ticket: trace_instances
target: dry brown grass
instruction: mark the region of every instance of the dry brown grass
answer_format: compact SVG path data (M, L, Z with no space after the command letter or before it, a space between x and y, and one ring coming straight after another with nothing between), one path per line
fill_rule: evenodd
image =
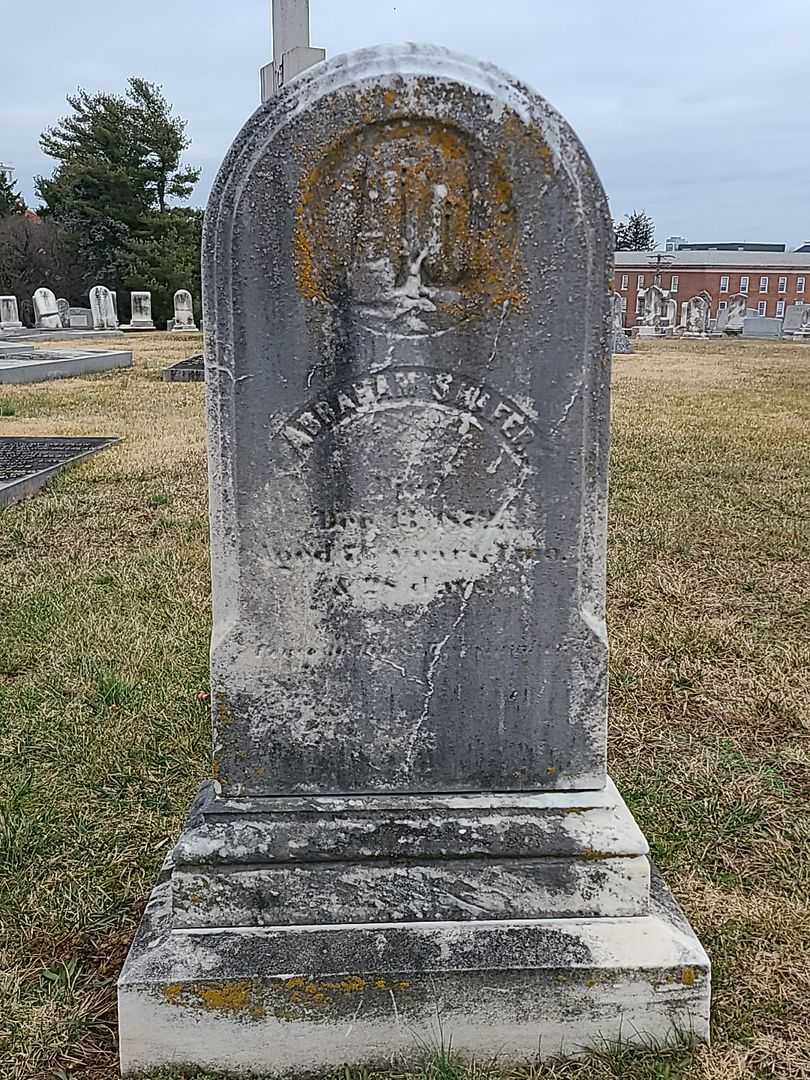
M642 343L637 355L616 361L611 506L609 615L612 641L612 769L652 844L657 859L711 953L715 965L714 1046L694 1053L607 1053L592 1061L511 1074L517 1080L599 1080L603 1078L709 1080L810 1077L810 822L810 716L808 481L810 450L810 349L780 342ZM135 371L3 390L0 434L122 434L125 443L58 479L41 497L0 515L0 929L2 1078L115 1076L113 983L132 927L197 782L207 771L207 714L197 697L206 689L209 606L202 385L163 385L159 369L199 348L199 340L158 334L128 339L137 352ZM411 1075L437 1080L503 1080L496 1066L465 1070L438 1058Z

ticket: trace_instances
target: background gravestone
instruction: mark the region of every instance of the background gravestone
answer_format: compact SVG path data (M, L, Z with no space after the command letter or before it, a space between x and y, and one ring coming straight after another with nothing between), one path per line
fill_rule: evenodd
M192 296L188 290L178 290L174 296L174 316L171 328L172 332L198 332L194 317Z
M118 984L123 1073L178 1063L255 1073L378 1064L447 1038L459 1053L510 1063L626 1040L647 1042L708 1033L709 961L663 885L651 881L646 842L606 773L607 645L604 610L613 229L593 165L570 129L545 101L497 70L433 48L411 47L362 51L330 62L295 80L246 124L223 167L208 206L204 252L214 620L212 662L215 784L205 786L150 904Z
M42 330L57 330L62 328L61 319L58 309L55 294L49 288L40 288L34 293L33 302L36 318L36 328Z
M6 295L8 296L0 296L0 330L19 329L23 326L19 316L19 309L16 296Z
M111 292L107 287L98 285L92 288L89 295L93 321L93 328L97 330L114 330L118 328L118 322Z

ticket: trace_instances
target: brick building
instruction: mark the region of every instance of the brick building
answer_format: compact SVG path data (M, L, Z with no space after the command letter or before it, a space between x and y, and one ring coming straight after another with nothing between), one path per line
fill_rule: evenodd
M796 303L810 303L810 252L763 252L715 250L680 250L665 252L617 252L615 258L614 288L625 300L625 326L633 326L636 320L639 290L656 283L673 294L678 304L679 314L681 303L706 290L712 298L711 317L715 319L734 294L743 293L750 297L749 307L763 316L782 317L789 306Z

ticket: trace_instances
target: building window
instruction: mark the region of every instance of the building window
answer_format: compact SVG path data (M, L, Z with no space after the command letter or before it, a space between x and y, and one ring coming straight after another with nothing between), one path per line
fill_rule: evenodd
M741 294L747 295L749 291L749 282L750 280L748 274L740 277L740 290L739 290Z
M760 277L759 289L760 293L767 293L769 288L769 279L767 275Z
M784 317L785 313L785 300L778 300L776 307L776 317L779 318Z
M758 304L758 315L763 317L767 315L767 301L760 301Z
M628 306L626 297L622 297L621 300L621 304L622 312L625 313L627 312L627 306Z
M636 307L635 311L636 315L642 314L643 308L643 298L639 295L636 299Z
M644 287L644 275L638 275L637 280L637 289L640 289Z
M629 283L629 277L626 273L621 276L621 290L627 290Z
M787 290L787 276L780 276L778 282L778 293L785 293Z
M670 291L677 292L679 287L679 275L672 275L671 282Z
M728 293L729 289L729 275L725 275L721 276L720 283L720 293Z
M726 309L728 305L727 301L720 301L718 305L718 311L722 311Z
M797 279L797 284L796 289L797 293L805 293L805 280L806 280L804 276L799 276Z

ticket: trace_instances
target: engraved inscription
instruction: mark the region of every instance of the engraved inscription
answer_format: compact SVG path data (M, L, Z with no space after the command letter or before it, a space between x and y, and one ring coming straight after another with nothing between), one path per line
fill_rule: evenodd
M359 417L387 409L407 409L409 405L432 405L454 410L461 414L460 434L466 434L465 424L490 429L511 453L521 455L536 434L531 417L513 402L489 386L471 381L449 372L417 366L397 366L356 381L344 384L307 405L290 419L283 429L283 435L296 450L303 450L313 445L318 437Z

